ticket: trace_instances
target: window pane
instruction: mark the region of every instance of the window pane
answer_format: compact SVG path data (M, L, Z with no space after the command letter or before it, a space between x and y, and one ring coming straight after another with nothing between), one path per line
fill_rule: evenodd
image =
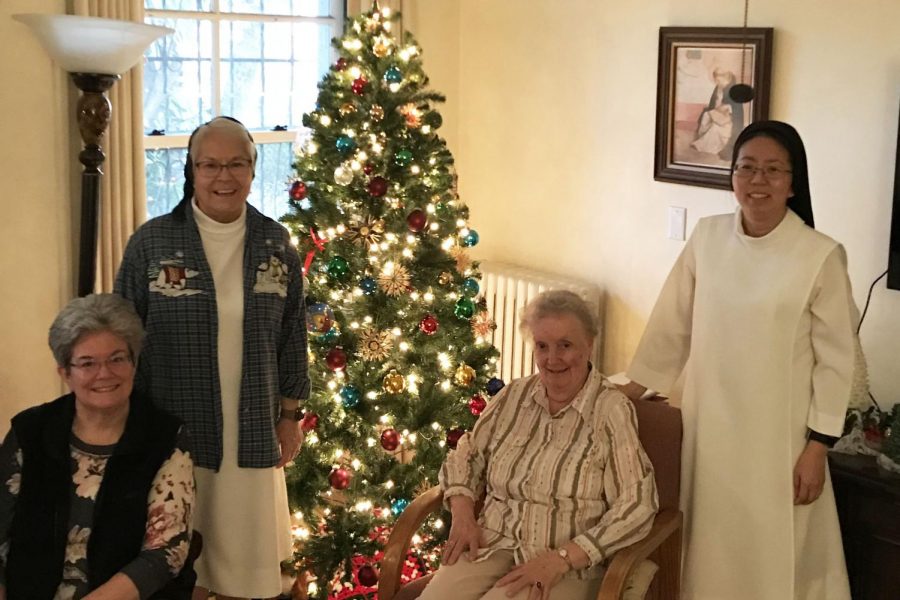
M145 0L145 5L146 9L186 10L195 11L208 11L211 9L210 4L210 0Z
M269 217L277 219L288 213L288 190L292 172L293 144L289 142L257 144L258 157L256 167L256 175L251 188L249 202ZM146 167L148 210L148 219L170 212L182 198L184 179L186 148L146 150Z
M240 121L249 129L259 129L264 128L262 110L262 62L226 60L223 57L221 74L222 78L222 114L232 116Z
M266 215L276 220L288 213L288 190L292 172L293 145L290 141L285 143L257 144L258 154L256 169L256 176L253 182L249 202Z
M147 51L144 69L144 123L147 133L153 129L164 130L169 134L189 132L212 116L211 61L211 23L207 21L156 19L147 19L151 23L175 28L175 34L158 39Z
M329 26L310 23L295 24L294 31L293 54L295 58L293 65L294 78L292 104L291 127L300 127L303 114L314 109L318 94L317 83L327 71L333 59L332 50L330 42L335 33ZM305 82L315 82L310 85Z
M332 16L331 11L332 2L328 0L221 0L222 12L233 12L257 14L284 15L318 17Z
M147 195L147 209L148 219L170 212L181 199L183 194L184 175L183 177L186 152L186 148L177 148L175 149L147 150L145 153L146 163Z

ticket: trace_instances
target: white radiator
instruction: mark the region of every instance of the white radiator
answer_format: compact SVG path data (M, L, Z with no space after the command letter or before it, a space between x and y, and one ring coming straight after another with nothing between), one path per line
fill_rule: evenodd
M537 371L533 361L532 340L524 338L519 329L519 320L522 308L533 298L543 291L554 289L565 289L575 292L586 301L600 322L602 296L599 286L554 274L545 273L514 265L481 260L480 267L482 274L482 293L487 303L487 309L496 323L491 343L501 352L496 375L508 383L513 379L533 374ZM591 361L599 369L602 350L601 335L597 335Z

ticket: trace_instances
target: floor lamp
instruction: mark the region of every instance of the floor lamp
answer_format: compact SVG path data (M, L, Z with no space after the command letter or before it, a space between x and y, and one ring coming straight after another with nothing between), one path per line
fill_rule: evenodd
M12 17L31 28L55 63L70 74L75 85L81 91L76 110L77 122L84 146L78 157L83 167L81 186L81 220L79 249L78 296L84 296L93 292L95 278L98 222L99 216L101 166L105 159L101 143L110 120L112 106L106 93L120 77L139 61L145 49L156 39L174 31L168 28L110 19L67 15L19 14Z

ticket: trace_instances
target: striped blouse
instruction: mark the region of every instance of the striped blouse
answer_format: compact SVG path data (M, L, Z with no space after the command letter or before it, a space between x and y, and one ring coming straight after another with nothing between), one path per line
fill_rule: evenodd
M569 578L596 579L603 576L603 562L616 551L641 540L649 532L659 504L652 466L638 439L636 414L629 400L593 369L582 389L571 403L551 417L546 392L537 374L510 383L489 404L470 433L465 434L443 464L439 477L445 499L462 494L475 500L486 497L479 519L487 544L479 550L478 562L500 549L511 549L519 565L550 549L556 549L571 540L586 552L591 561L589 568L567 574Z

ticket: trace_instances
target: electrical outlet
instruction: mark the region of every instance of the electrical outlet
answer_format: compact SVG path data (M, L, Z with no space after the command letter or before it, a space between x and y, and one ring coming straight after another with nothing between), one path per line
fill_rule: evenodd
M668 238L674 240L684 241L686 228L686 208L680 207L668 206Z

